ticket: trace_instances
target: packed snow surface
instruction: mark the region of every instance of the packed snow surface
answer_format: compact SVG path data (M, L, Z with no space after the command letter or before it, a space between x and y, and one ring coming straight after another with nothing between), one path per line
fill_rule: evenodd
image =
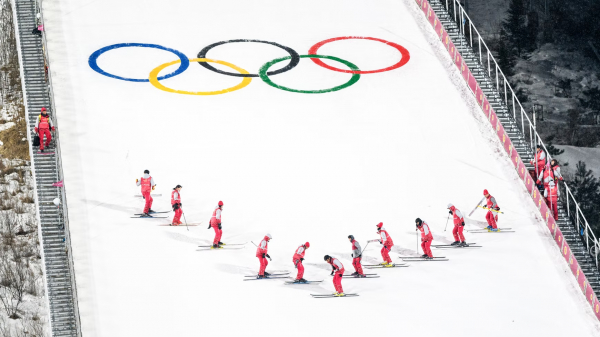
M490 127L425 18L412 0L387 1L204 1L110 0L100 1L54 0L43 2L62 151L81 323L84 336L483 336L594 336L600 331L593 314ZM160 90L149 83L124 81L99 74L88 65L89 56L97 50L118 43L150 43L177 50L193 60L204 47L222 40L249 39L272 41L306 55L310 47L323 40L344 36L372 37L400 44L410 52L410 62L395 70L362 75L355 84L339 91L319 94L301 94L277 89L256 78L240 90L213 96L184 95ZM515 233L465 235L483 248L447 250L434 249L434 255L449 257L449 262L414 262L407 268L377 269L378 279L343 279L344 292L360 294L356 298L313 299L309 294L334 292L329 267L322 259L326 253L341 259L348 273L352 273L350 233L365 247L368 240L378 238L375 225L381 221L395 242L391 259L400 262L399 255L421 255L413 221L417 216L429 222L437 244L452 242L452 223L445 232L448 202L468 214L482 197L484 187L496 197L503 212L498 225L515 229ZM152 48L126 47L107 51L98 58L98 67L117 76L146 79L155 67L179 59L174 53ZM401 60L394 47L372 40L349 39L325 44L317 52L347 60L365 71L388 67ZM305 260L305 279L324 281L316 285L284 285L282 280L243 281L245 275L256 273L259 267L252 241L258 243L269 232L273 237L268 249L273 260L266 269L295 271L291 258L298 245L310 241ZM157 183L153 210L169 210L171 188L180 183L185 220L200 226L168 227L172 214L166 219L131 219L144 205L134 181L148 168ZM267 62L289 54L274 45L247 42L222 44L208 51L207 58L225 61L254 74ZM336 87L350 80L351 74L331 71L302 57L297 67L269 78L276 84L300 90L315 90ZM214 91L238 85L243 78L221 75L192 62L182 74L159 82L167 87L187 91ZM198 251L196 246L212 242L214 232L205 228L218 200L223 200L224 243L247 243L243 250ZM362 263L381 263L380 244L369 243ZM467 229L485 227L484 211L478 209L467 222ZM325 60L331 66L348 69L342 62ZM177 63L160 72L161 76L177 70ZM270 70L283 68L288 60L275 64ZM237 72L225 66L213 64L223 71Z

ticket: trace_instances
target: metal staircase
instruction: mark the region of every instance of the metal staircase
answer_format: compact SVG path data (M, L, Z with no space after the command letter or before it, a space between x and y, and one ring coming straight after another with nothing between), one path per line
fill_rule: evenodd
M475 44L473 41L474 35L471 24L463 13L461 8L457 8L454 1L428 0L431 8L436 14L450 38L459 52L493 108L522 160L528 170L535 169L530 163L534 156L532 139L535 142L537 135L534 129L524 127L523 109L517 99L516 104L513 90L503 82L504 76L498 73L499 69L491 69L489 56L481 53L482 38L477 35ZM579 264L595 293L600 297L600 274L598 270L597 252L595 246L584 241L589 239L586 232L582 234L582 221L576 212L570 211L568 207L575 209L576 203L565 196L569 193L564 185L558 205L559 215L556 221ZM512 96L512 100L507 98Z
M32 169L34 175L35 183L37 210L40 223L40 231L42 240L43 260L52 336L80 336L75 284L69 247L68 229L64 205L64 193L60 188L51 186L62 179L59 154L60 150L56 137L42 155L35 146L33 150ZM15 0L15 8L19 42L23 89L29 128L33 139L33 128L43 106L47 108L56 126L56 119L53 114L50 87L45 67L46 63L42 36L31 33L36 25L37 4L35 0ZM56 197L62 202L58 207L52 203Z

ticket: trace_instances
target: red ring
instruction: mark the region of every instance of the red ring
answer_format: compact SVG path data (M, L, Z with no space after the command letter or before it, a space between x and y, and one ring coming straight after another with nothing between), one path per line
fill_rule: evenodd
M383 72L395 69L400 67L406 64L410 59L410 55L409 51L400 45L395 43L380 39L371 37L354 37L351 36L347 37L341 37L333 38L326 40L320 42L312 46L309 50L308 55L316 55L319 48L325 44L330 42L342 40L353 39L360 39L371 40L381 42L391 46L397 49L402 55L401 60L397 63L389 67L376 70L364 71L356 71L336 68L328 65L320 59L314 58L310 58L313 62L323 67L331 70L345 73L360 74L366 74Z

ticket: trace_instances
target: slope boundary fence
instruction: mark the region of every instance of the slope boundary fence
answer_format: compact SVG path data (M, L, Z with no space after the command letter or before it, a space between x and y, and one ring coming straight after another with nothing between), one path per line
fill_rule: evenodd
M63 174L61 156L59 124L55 116L56 110L53 98L52 77L49 71L49 60L41 10L41 1L31 0L12 0L16 29L22 85L28 132L27 136L30 146L30 153L35 194L36 216L39 224L38 229L41 240L41 252L48 309L50 319L49 323L52 336L61 336L80 337L81 333L77 300L77 293L71 248L66 194L63 185ZM53 124L56 128L52 141L42 153L33 148L34 127L42 106L48 110Z
M593 233L570 189L566 183L561 185L562 191L558 207L558 218L556 220L528 171L537 169L529 163L534 157L534 150L539 144L546 153L548 161L552 160L536 129L534 112L531 119L521 104L509 82L498 65L492 53L458 0L415 0L431 25L449 54L491 125L511 160L539 212L570 268L595 315L600 321L600 304L598 300L600 293L600 274L598 270L598 255L600 251L600 243Z

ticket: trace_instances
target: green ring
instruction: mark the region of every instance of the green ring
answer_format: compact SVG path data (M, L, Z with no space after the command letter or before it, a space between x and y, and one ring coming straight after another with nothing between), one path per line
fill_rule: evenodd
M267 72L270 67L277 63L291 59L291 55L286 57L278 58L266 63L260 68L259 73L260 78L266 83L271 86L283 90L298 93L305 93L309 94L333 92L346 88L357 82L360 78L360 74L356 73L353 73L349 81L339 86L327 89L317 90L299 90L293 89L276 84L268 77ZM300 55L300 58L319 58L330 59L344 64L354 71L361 71L357 66L350 62L333 56L317 55Z

